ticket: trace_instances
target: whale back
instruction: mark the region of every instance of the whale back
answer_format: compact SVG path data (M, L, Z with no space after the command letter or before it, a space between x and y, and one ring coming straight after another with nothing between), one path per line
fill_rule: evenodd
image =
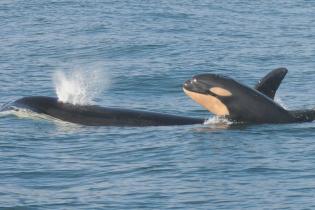
M57 98L49 97L36 96L32 97L25 97L14 102L15 106L29 109L37 113L45 114L58 119L69 122L86 125L95 126L103 125L110 126L150 126L173 125L202 124L205 120L196 118L184 117L174 115L159 113L143 111L115 108L110 108L93 105L75 105L68 103L59 102Z
M53 97L36 96L32 96L30 97L24 97L15 101L12 105L18 107L28 109L34 112L44 114L48 112L51 108L59 106L58 105L58 99Z

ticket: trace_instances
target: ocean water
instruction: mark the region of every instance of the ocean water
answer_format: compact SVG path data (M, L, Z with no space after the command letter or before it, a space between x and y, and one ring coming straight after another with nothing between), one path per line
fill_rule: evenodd
M207 125L132 128L128 127L90 127L71 124L25 113L17 115L0 113L0 209L315 209L315 123L271 125L230 126L217 120L208 112L183 94L182 85L184 81L199 73L218 73L228 75L248 85L252 86L269 71L280 66L287 67L289 72L279 90L276 99L281 104L289 109L315 107L314 83L315 79L315 1L201 1L197 0L149 1L90 1L84 0L45 1L0 0L0 106L24 96L42 95L67 97L67 91L80 92L81 99L101 105L154 111L210 119Z

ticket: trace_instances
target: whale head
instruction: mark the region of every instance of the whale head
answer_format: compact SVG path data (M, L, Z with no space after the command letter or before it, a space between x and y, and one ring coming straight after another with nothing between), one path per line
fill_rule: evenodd
M233 121L244 122L255 122L259 123L278 122L287 122L291 120L292 116L278 104L274 102L271 98L256 90L240 83L226 76L215 74L201 74L195 76L190 80L188 80L184 83L183 88L184 92L195 101L212 113L219 116L223 116Z
M211 112L217 115L221 116L225 116L230 114L228 108L225 104L222 99L225 98L231 97L233 94L230 89L231 83L233 80L229 78L222 75L212 74L201 74L195 76L190 80L188 80L184 83L183 88L184 92L195 101L204 107Z

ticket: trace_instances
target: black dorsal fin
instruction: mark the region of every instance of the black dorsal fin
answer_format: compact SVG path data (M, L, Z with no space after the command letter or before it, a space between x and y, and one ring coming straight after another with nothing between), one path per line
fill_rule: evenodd
M278 68L273 70L264 77L256 84L255 89L260 92L269 97L272 99L274 99L275 94L281 82L287 73L289 71L285 68Z

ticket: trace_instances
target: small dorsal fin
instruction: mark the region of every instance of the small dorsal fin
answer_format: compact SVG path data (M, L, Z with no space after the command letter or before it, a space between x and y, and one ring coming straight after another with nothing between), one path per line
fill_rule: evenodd
M273 70L264 77L256 84L255 89L260 92L269 97L272 99L274 99L275 94L281 82L287 73L289 71L285 68L278 68Z

